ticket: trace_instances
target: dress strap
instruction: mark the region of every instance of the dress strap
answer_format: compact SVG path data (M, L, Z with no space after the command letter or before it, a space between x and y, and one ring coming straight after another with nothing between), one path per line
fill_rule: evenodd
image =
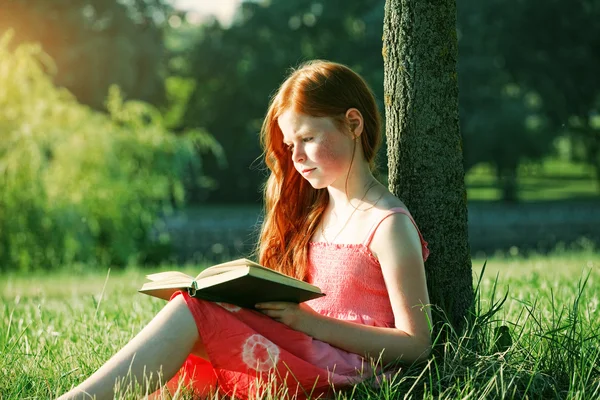
M389 210L380 220L375 223L369 232L364 243L367 248L370 244L379 225L387 218L392 215L399 213L403 214L409 217L410 220L413 224L419 235L420 241L421 241L423 257L424 261L428 258L429 254L428 243L424 239L412 216L410 214L405 208L401 207L396 207Z

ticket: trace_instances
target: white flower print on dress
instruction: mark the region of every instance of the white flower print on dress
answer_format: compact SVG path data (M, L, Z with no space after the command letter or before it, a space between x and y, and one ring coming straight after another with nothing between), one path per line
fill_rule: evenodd
M239 312L241 309L241 307L232 304L226 303L217 302L215 303L228 311L229 311L233 313L235 312Z
M358 316L356 312L352 310L348 311L345 319L346 319L350 321L354 321L358 320Z
M280 350L277 345L274 344L263 336L258 334L254 334L245 341L242 352L242 359L247 366L260 372L267 371L276 366L279 359Z

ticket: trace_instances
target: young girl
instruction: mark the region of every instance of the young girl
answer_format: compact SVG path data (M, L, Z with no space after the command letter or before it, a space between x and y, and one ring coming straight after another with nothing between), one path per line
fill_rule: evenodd
M313 61L294 71L281 86L271 102L261 133L266 163L271 173L265 188L265 217L259 242L259 262L265 266L318 285L327 296L300 304L277 302L257 304L253 310L191 298L184 292L177 293L159 314L129 343L86 381L61 398L112 398L115 381L129 375L153 390L161 385L160 374L175 391L180 376L200 394L216 388L237 398L253 397L265 390L284 390L291 396L316 397L384 372L373 361L385 364L396 361L410 363L427 358L431 346L429 325L430 315L423 262L428 257L428 249L405 205L373 177L374 160L381 140L380 118L372 93L362 78L345 66L331 62Z

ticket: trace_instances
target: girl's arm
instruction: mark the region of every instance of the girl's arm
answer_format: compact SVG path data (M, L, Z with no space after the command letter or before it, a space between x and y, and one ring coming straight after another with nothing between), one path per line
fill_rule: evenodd
M264 303L260 309L266 314L297 330L301 331L317 339L350 352L377 359L383 350L382 361L385 363L400 359L406 362L420 361L429 355L431 344L429 325L431 318L422 254L420 237L408 216L401 214L394 214L384 220L378 228L371 244L371 249L379 260L388 291L395 320L395 328L386 328L367 326L320 315L312 310L306 305L298 305L291 303Z
M388 328L368 326L324 316L318 314L312 326L305 330L307 334L317 339L352 353L361 355L368 359L378 360L380 356L384 364L399 360L408 363L417 362L426 359L430 351L431 343L428 337L413 336L398 328Z

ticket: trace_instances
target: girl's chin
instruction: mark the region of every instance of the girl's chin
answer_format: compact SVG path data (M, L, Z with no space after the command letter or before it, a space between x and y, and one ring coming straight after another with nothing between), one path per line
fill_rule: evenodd
M323 189L327 187L328 185L324 182L320 180L314 179L307 179L305 178L314 189Z
M310 173L302 177L315 189L322 189L326 188L332 184L334 182L329 178L329 179L323 176L322 176L315 174Z

